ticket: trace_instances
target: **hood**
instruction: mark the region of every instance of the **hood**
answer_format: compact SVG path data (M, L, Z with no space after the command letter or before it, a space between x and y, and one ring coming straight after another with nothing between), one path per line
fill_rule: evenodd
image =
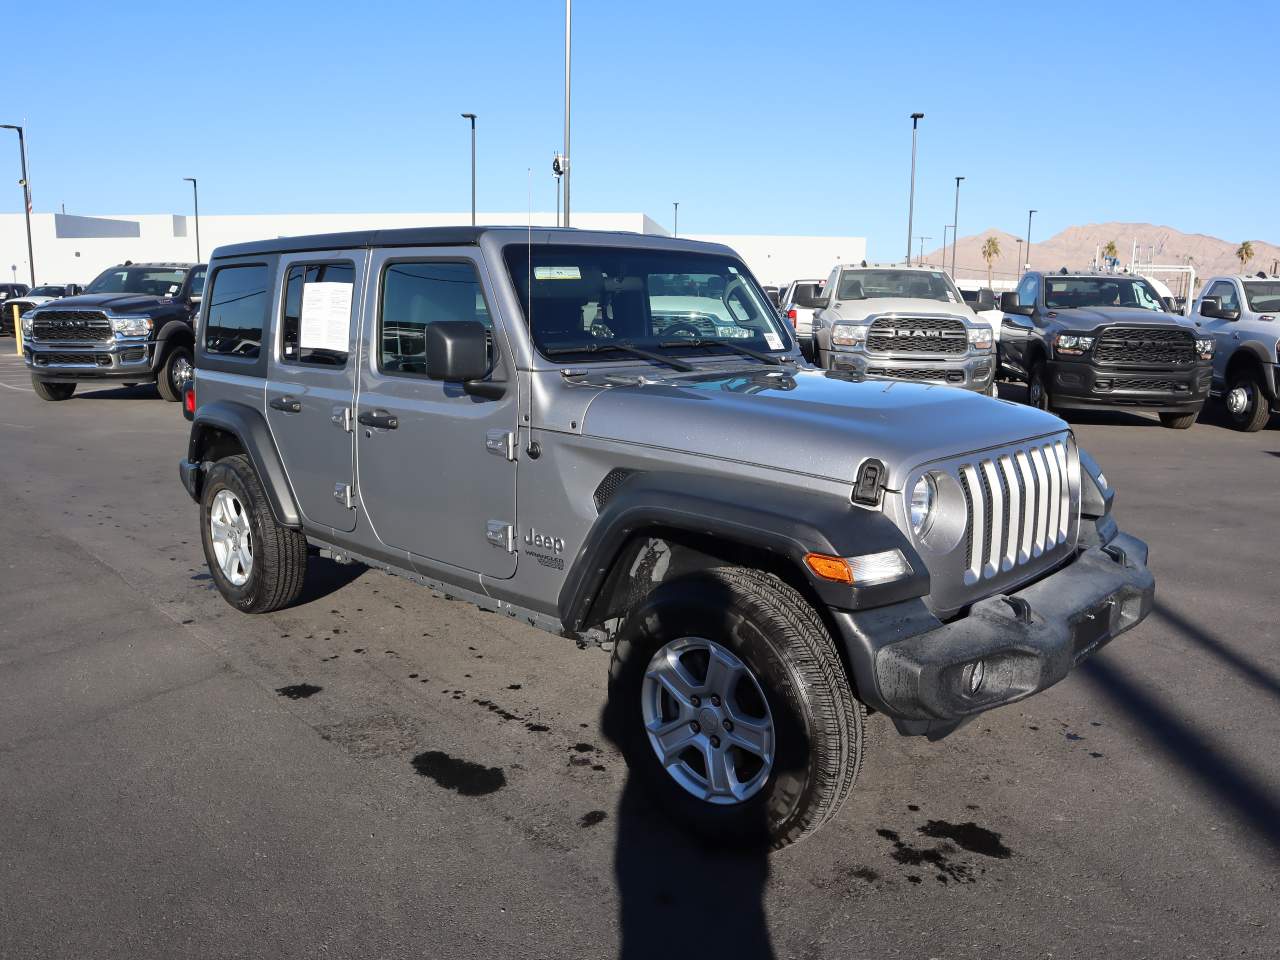
M852 483L863 458L878 458L886 464L889 489L900 489L909 470L926 462L1060 432L1068 428L1061 419L1032 407L998 400L957 388L886 381L853 382L846 373L791 368L751 369L677 376L605 389L591 400L583 419L583 435L662 448Z
M975 315L968 305L961 302L949 303L935 300L904 298L871 298L862 300L836 300L832 302L832 307L841 320L858 321L869 316L887 314L924 315L942 315L953 316L967 323L973 323Z
M76 296L60 298L56 302L58 310L109 310L116 313L135 313L164 304L172 303L170 299L151 295L122 293L106 293L102 294L84 294Z
M1062 326L1072 331L1087 332L1106 325L1178 327L1189 327L1188 323L1177 315L1138 308L1137 307L1088 307L1056 310L1049 313Z

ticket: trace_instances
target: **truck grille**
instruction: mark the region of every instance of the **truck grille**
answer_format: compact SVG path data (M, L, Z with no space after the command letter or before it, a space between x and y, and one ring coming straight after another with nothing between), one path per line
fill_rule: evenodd
M33 318L33 339L40 342L76 342L107 341L113 339L110 323L103 313L96 311L42 311Z
M930 354L963 355L968 348L968 334L962 321L952 318L915 318L890 316L880 318L872 323L868 332L867 347L869 352L904 354Z
M956 472L968 505L964 581L967 586L1009 572L1066 544L1072 531L1079 482L1073 482L1075 451L1068 441L1061 439L1002 452L992 457L961 464Z
M40 352L31 354L35 366L91 365L101 367L111 367L111 354L100 353Z
M1141 327L1112 327L1106 329L1098 340L1094 350L1094 357L1098 362L1124 364L1166 366L1183 366L1193 364L1196 360L1194 337L1190 330Z
M1125 378L1121 377L1109 381L1105 380L1098 384L1099 388L1115 390L1173 393L1178 392L1189 392L1191 386L1183 382L1169 379L1149 378Z
M938 368L903 368L869 367L866 372L867 376L872 377L914 382L963 383L964 379L963 371L949 371Z

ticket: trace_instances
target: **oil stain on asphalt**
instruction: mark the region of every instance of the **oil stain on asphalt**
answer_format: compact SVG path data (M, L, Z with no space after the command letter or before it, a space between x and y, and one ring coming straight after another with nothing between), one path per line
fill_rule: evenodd
M927 837L945 841L932 848L918 847L902 839L896 831L885 829L876 830L877 834L892 843L891 858L899 864L912 867L931 867L937 871L935 879L942 883L972 883L976 879L973 866L953 859L958 848L986 857L997 859L1008 859L1014 854L1002 841L1001 835L971 822L956 824L938 820L930 820L917 831ZM913 884L921 881L914 876L908 876Z
M471 761L453 757L441 751L428 751L416 755L412 760L413 769L420 775L432 779L440 786L454 791L463 796L479 796L493 793L505 786L506 782L504 771L498 767L487 767Z
M288 698L294 700L306 699L321 691L323 687L317 685L306 683L299 683L281 687L274 690L277 694Z

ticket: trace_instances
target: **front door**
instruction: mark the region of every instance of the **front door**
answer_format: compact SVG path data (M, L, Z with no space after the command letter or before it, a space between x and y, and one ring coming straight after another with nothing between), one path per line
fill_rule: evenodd
M1226 365L1239 341L1239 320L1231 321L1197 315L1195 319L1200 327L1212 335L1215 342L1213 365L1214 382L1220 386L1225 386ZM1205 296L1219 298L1221 309L1226 310L1241 311L1242 305L1234 283L1227 281L1219 281L1214 284Z
M514 376L505 395L496 399L471 396L460 384L432 380L426 376L425 329L439 321L479 321L489 329L492 355L508 371L512 362L503 355L503 340L485 267L474 248L422 251L388 250L374 252L369 277L357 403L357 469L360 499L378 539L388 547L503 580L515 574L517 556L514 551L516 466L514 454L518 407Z
M277 275L280 279L275 299L277 313L266 389L267 419L304 517L312 524L349 532L355 527L353 461L352 404L356 386L356 325L364 282L368 251L354 250L333 253L283 256Z
M1035 315L1005 314L1001 324L1000 356L1002 366L1016 377L1028 378L1031 341L1036 338L1036 320ZM1015 294L1020 305L1035 307L1038 299L1038 284L1035 276L1026 276L1020 283Z

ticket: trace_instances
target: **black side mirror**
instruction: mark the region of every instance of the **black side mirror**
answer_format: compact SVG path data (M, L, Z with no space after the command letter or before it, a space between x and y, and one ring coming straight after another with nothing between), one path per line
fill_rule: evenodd
M1199 312L1202 316L1209 318L1219 318L1221 315L1221 306L1219 298L1215 297L1205 297L1200 301Z
M991 310L995 308L995 301L994 292L988 288L980 288L977 294L977 299L975 308L978 312Z
M811 308L816 310L820 309L824 309L829 306L830 298L825 296L821 296L815 297L810 301Z
M1225 321L1231 322L1238 321L1241 315L1239 309L1233 309L1219 308L1218 315L1219 318Z
M505 392L505 383L483 380L490 372L488 334L484 325L476 321L441 321L427 325L425 332L426 373L429 378L447 382L461 382L467 393L488 398L501 397Z
M1029 305L1023 305L1019 303L1017 293L1012 291L1006 291L1001 294L1000 303L1000 308L1002 312L1013 315L1028 316L1032 315L1034 308Z

